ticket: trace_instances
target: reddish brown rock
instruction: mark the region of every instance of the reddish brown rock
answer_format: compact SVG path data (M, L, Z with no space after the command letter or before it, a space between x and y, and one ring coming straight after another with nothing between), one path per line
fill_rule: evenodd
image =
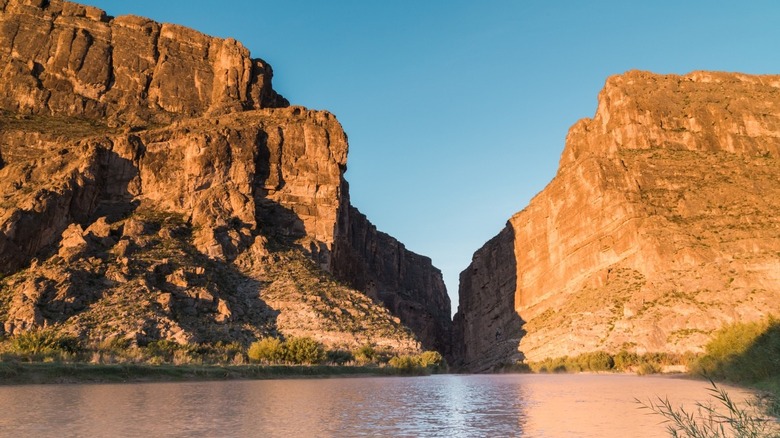
M16 112L106 118L113 123L168 122L178 116L191 116L247 109L286 106L286 101L271 88L272 70L263 60L250 58L249 51L235 40L214 38L177 25L161 24L136 16L109 17L101 10L64 1L31 2L24 0L8 0L0 17L0 65L5 66L0 77L0 107Z
M97 9L62 1L38 2L10 0L0 3L0 57L5 67L0 76L0 273L14 278L0 281L0 315L7 335L42 326L57 327L91 339L126 337L142 342L163 338L179 342L248 341L265 335L312 336L332 346L351 348L370 343L406 352L419 350L419 343L401 323L413 328L425 345L444 349L448 339L449 302L438 271L426 259L405 250L396 240L377 232L361 214L351 212L344 174L348 147L345 132L332 114L291 106L271 88L271 68L234 40L213 38L190 29L131 16L112 18ZM349 223L372 232L367 240L352 232ZM385 265L391 269L366 276L366 272ZM341 247L357 268L346 266ZM360 291L347 287L344 283L366 286ZM381 293L367 279L382 285Z
M455 337L464 364L477 371L517 359L522 353L529 361L593 351L680 352L701 350L713 331L730 322L755 320L780 311L780 229L776 224L780 209L780 77L701 72L680 76L632 72L610 78L601 94L595 118L580 121L570 129L556 178L521 211L509 220L509 228L476 254L473 263L462 275L460 306L455 319ZM513 340L512 350L493 336L494 317L507 319L507 301L513 302L512 316L525 324L503 337ZM513 256L504 248L501 259L485 261L485 253L507 247L512 242ZM495 348L508 351L499 355L483 355ZM495 279L484 268L497 272Z

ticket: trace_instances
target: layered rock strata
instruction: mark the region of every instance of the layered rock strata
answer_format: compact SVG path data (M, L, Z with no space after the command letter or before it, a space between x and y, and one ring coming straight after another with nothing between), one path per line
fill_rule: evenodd
M335 246L333 273L385 306L417 334L425 347L449 354L450 335L450 304L440 271L433 266L430 259L407 250L404 245L388 235L379 231L367 218L354 207L345 205L346 214L339 216L338 239Z
M374 227L362 216L352 212L344 176L348 148L346 136L333 114L291 106L271 88L271 69L235 41L209 37L188 29L135 17L109 17L99 10L66 2L2 1L0 51L5 62L0 103L0 264L3 331L7 336L37 327L58 327L95 340L123 335L141 342L163 338L180 342L247 341L264 335L313 336L332 346L354 347L369 342L403 351L446 343L435 336L447 336L448 323L438 332L419 322L450 308L439 272L428 262L409 275L400 272L422 257L405 251L398 271L382 274L382 297L405 296L410 289L426 297L436 297L411 311L383 305L375 289L356 289L364 277L354 276L347 263L372 267L379 262L362 258L370 254L395 257L404 246L388 236L373 241L357 240L340 226L356 215L363 227ZM415 338L404 325L418 332Z
M271 89L272 70L264 61L251 58L248 50L235 40L214 38L178 25L157 23L148 19L134 16L110 17L96 8L63 1L5 0L0 5L3 12L0 24L0 60L4 66L0 80L0 106L14 112L37 114L55 114L105 119L114 124L141 123L145 121L168 122L178 115L192 116L266 107L286 106L287 102Z
M570 129L556 178L523 209L509 220L507 229L477 252L470 267L463 273L454 331L461 362L468 369L483 370L524 357L530 361L597 350L647 352L698 352L717 328L732 322L756 320L780 312L780 179L780 77L704 72L678 76L634 71L609 78L600 96L595 118L581 120ZM515 319L523 324L500 338L495 336L497 321ZM494 259L485 254L505 254Z

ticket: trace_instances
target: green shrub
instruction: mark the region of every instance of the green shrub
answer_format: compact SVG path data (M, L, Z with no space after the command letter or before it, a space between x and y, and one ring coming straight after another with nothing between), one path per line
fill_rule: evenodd
M276 363L283 362L286 358L287 353L284 343L278 338L269 337L258 340L252 343L249 348L247 354L250 360L255 362Z
M494 370L499 373L530 373L534 372L534 371L529 364L521 361L519 361L512 363L507 363L499 366Z
M422 368L420 365L419 358L415 356L405 355L400 356L395 356L390 359L388 363L389 366L401 372L410 372Z
M641 375L656 374L660 372L661 370L660 366L651 362L645 361L641 361L636 369L636 374Z
M529 363L529 367L535 372L546 373L553 373L564 372L568 371L567 362L569 357L563 357L551 358L547 358L542 361L533 362Z
M591 352L572 357L566 356L554 358L547 358L541 361L527 363L531 371L546 373L592 371L633 371L639 374L651 374L660 372L665 365L688 364L691 360L692 355L681 355L662 353L648 353L641 355L623 350L613 356L606 352L602 351Z
M592 371L608 371L613 369L615 365L614 359L607 353L603 351L597 351L586 355L587 359L587 368Z
M23 359L31 361L36 361L50 359L71 359L82 350L79 340L73 336L63 335L49 329L42 329L25 332L11 338L8 348L8 353L18 356Z
M441 372L446 371L447 367L446 361L440 353L436 351L426 351L416 355L403 355L391 357L388 362L389 366L401 374L429 374L433 372Z
M290 363L297 364L318 364L324 361L325 357L324 347L320 343L309 337L303 337L299 338L292 338L285 343L285 360Z
M636 353L629 352L625 350L622 350L616 354L613 359L614 365L614 369L622 371L628 371L640 364L640 359Z
M442 355L437 351L425 351L419 355L418 358L419 365L424 368L428 368L433 371L438 372L445 371L448 367L446 361Z
M374 347L370 343L366 343L361 347L354 352L354 357L357 362L361 364L376 362L378 357L377 353Z
M692 364L691 370L696 373L705 374L712 377L726 379L734 382L751 384L780 377L780 322L771 318L766 321L729 325L718 331L705 348L706 354Z
M352 353L344 350L337 349L327 351L326 356L326 360L330 363L339 365L354 361L355 359Z
M142 349L143 353L147 361L157 364L162 363L168 363L172 362L175 356L181 357L181 353L176 354L181 350L185 350L187 347L181 345L173 341L165 339L163 339L150 342Z
M218 364L231 363L235 364L242 363L246 358L247 349L240 342L229 342L219 341L215 343L210 343L198 344L195 349L198 359L204 363Z

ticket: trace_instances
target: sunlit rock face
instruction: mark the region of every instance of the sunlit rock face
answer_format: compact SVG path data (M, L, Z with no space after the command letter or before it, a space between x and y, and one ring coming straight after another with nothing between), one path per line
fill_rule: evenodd
M348 147L346 135L333 114L292 106L271 88L271 68L234 40L213 38L185 28L131 16L111 18L98 9L60 1L0 0L0 55L4 69L0 78L0 261L0 317L5 335L50 325L95 340L121 336L140 341L171 339L181 342L251 340L265 335L312 336L334 347L351 348L369 343L410 352L422 347L444 350L449 342L449 301L438 271L428 259L406 250L400 242L380 232L350 204L345 177Z
M578 121L569 131L557 174L550 184L508 222L508 228L475 254L473 263L462 275L460 303L455 319L454 348L464 352L459 359L468 368L479 370L523 358L534 360L593 351L699 352L715 330L727 323L756 320L780 311L780 76L759 76L699 71L682 76L633 71L609 78L600 94L595 118ZM514 331L497 336L496 320L520 322ZM492 251L505 257L485 263L485 254ZM511 319L503 310L511 300Z
M162 24L136 16L109 17L102 10L65 1L5 0L0 3L3 12L0 24L0 57L3 67L0 85L0 102L4 108L24 113L65 115L107 119L111 123L137 123L143 120L166 122L178 115L191 116L265 107L287 106L287 102L271 88L271 68L260 59L252 59L248 50L235 40L215 38L178 25Z

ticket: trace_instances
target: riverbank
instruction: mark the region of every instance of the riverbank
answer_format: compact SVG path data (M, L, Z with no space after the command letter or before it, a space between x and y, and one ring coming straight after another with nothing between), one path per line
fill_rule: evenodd
M357 376L362 377L404 375L422 375L421 369L416 372L402 372L392 367L320 365L188 365L114 364L60 363L57 362L43 363L0 362L0 385L39 384L161 382L256 379L323 378Z

